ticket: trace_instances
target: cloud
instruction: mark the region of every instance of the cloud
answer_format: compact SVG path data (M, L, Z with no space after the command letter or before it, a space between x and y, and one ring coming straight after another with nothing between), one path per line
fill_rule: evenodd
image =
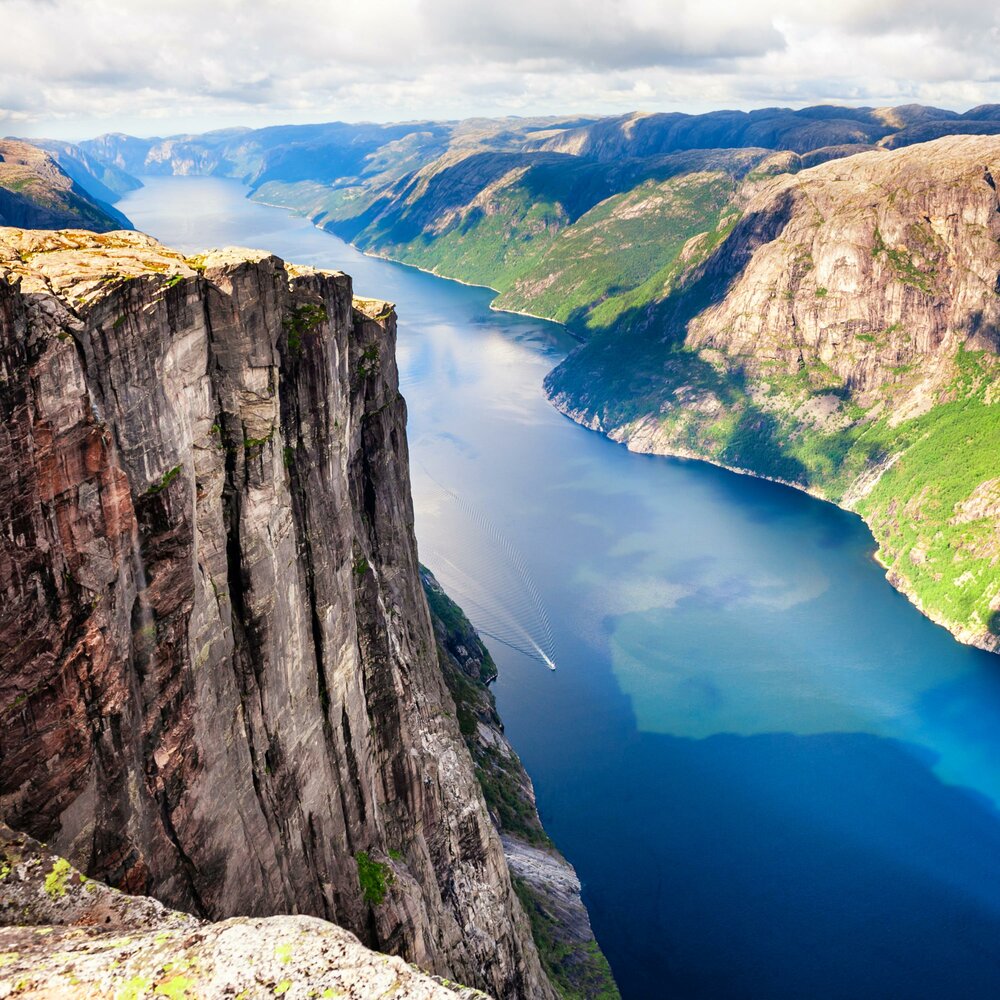
M14 122L24 134L89 134L115 127L146 134L233 125L326 120L449 118L475 115L682 110L838 101L878 104L918 101L958 108L1000 100L995 54L1000 37L997 5L968 0L916 0L674 0L399 0L214 0L174 0L156 5L118 0L0 0L5 55L0 63L0 122Z
M472 46L477 52L513 64L531 57L569 66L622 69L674 65L700 65L741 56L761 56L784 45L784 41L767 16L763 17L749 4L713 3L710 16L706 16L706 5L695 0L681 0L670 5L644 0L562 0L552 3L540 3L535 0L511 0L504 4L470 4L464 0L428 0L423 6L442 39L458 46Z

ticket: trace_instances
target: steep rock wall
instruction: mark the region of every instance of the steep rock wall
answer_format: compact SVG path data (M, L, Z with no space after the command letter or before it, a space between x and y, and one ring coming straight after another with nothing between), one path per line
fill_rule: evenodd
M435 644L417 568L406 450L404 402L398 391L391 306L353 300L348 276L297 269L258 251L224 251L188 261L139 234L46 233L0 230L0 408L0 522L8 526L0 545L0 814L117 886L208 917L304 913L335 920L374 946L504 997L551 997L435 660Z

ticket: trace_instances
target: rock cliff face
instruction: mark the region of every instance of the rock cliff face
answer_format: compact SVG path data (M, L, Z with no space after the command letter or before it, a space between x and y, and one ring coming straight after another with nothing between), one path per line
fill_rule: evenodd
M505 733L489 684L498 676L492 656L460 608L449 599L431 573L422 566L421 575L430 608L443 676L455 700L459 726L470 752L495 826L501 833L505 856L518 894L531 921L533 936L549 979L563 1000L621 1000L611 970L596 940L582 898L582 886L572 865L560 854L545 832L538 814L532 782Z
M784 480L860 511L873 529L890 576L925 612L965 641L1000 651L1000 506L998 498L1000 331L1000 139L965 136L829 162L795 175L748 184L740 221L712 253L692 251L693 265L653 303L631 312L564 362L547 378L549 392L562 411L637 450L693 456Z
M378 948L503 997L551 997L435 658L435 642L418 575L408 477L404 403L397 388L392 307L353 299L348 276L293 268L262 252L224 251L189 260L136 233L31 232L0 229L0 521L8 527L0 544L0 812L11 824L49 842L87 873L205 917L306 913L337 922Z

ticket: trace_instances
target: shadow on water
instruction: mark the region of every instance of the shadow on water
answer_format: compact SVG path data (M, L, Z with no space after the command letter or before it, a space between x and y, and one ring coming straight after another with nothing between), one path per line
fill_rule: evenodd
M789 999L994 998L1000 994L1000 897L1000 827L993 807L937 780L908 747L867 734L716 736L699 741L635 732L621 746L623 768L589 760L584 779L567 773L565 787L540 786L541 798L558 814L562 796L573 795L575 809L598 817L612 800L623 815L614 823L594 823L585 833L550 822L551 832L587 874L586 897L597 934L611 957L624 997ZM626 794L621 793L622 770L630 775Z

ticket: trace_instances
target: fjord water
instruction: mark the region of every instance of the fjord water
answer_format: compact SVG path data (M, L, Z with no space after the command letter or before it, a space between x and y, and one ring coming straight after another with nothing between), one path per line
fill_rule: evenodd
M873 559L874 541L860 519L789 489L692 462L634 455L556 414L542 394L542 377L573 345L554 324L489 311L490 293L364 256L305 221L247 200L236 182L210 178L160 178L119 204L141 229L185 251L232 244L266 248L291 261L350 272L357 293L395 301L399 314L399 367L407 403L417 534L422 558L485 632L501 669L496 694L508 733L533 776L546 829L578 869L594 925L626 999L993 998L1000 996L1000 658L960 645L890 588Z

